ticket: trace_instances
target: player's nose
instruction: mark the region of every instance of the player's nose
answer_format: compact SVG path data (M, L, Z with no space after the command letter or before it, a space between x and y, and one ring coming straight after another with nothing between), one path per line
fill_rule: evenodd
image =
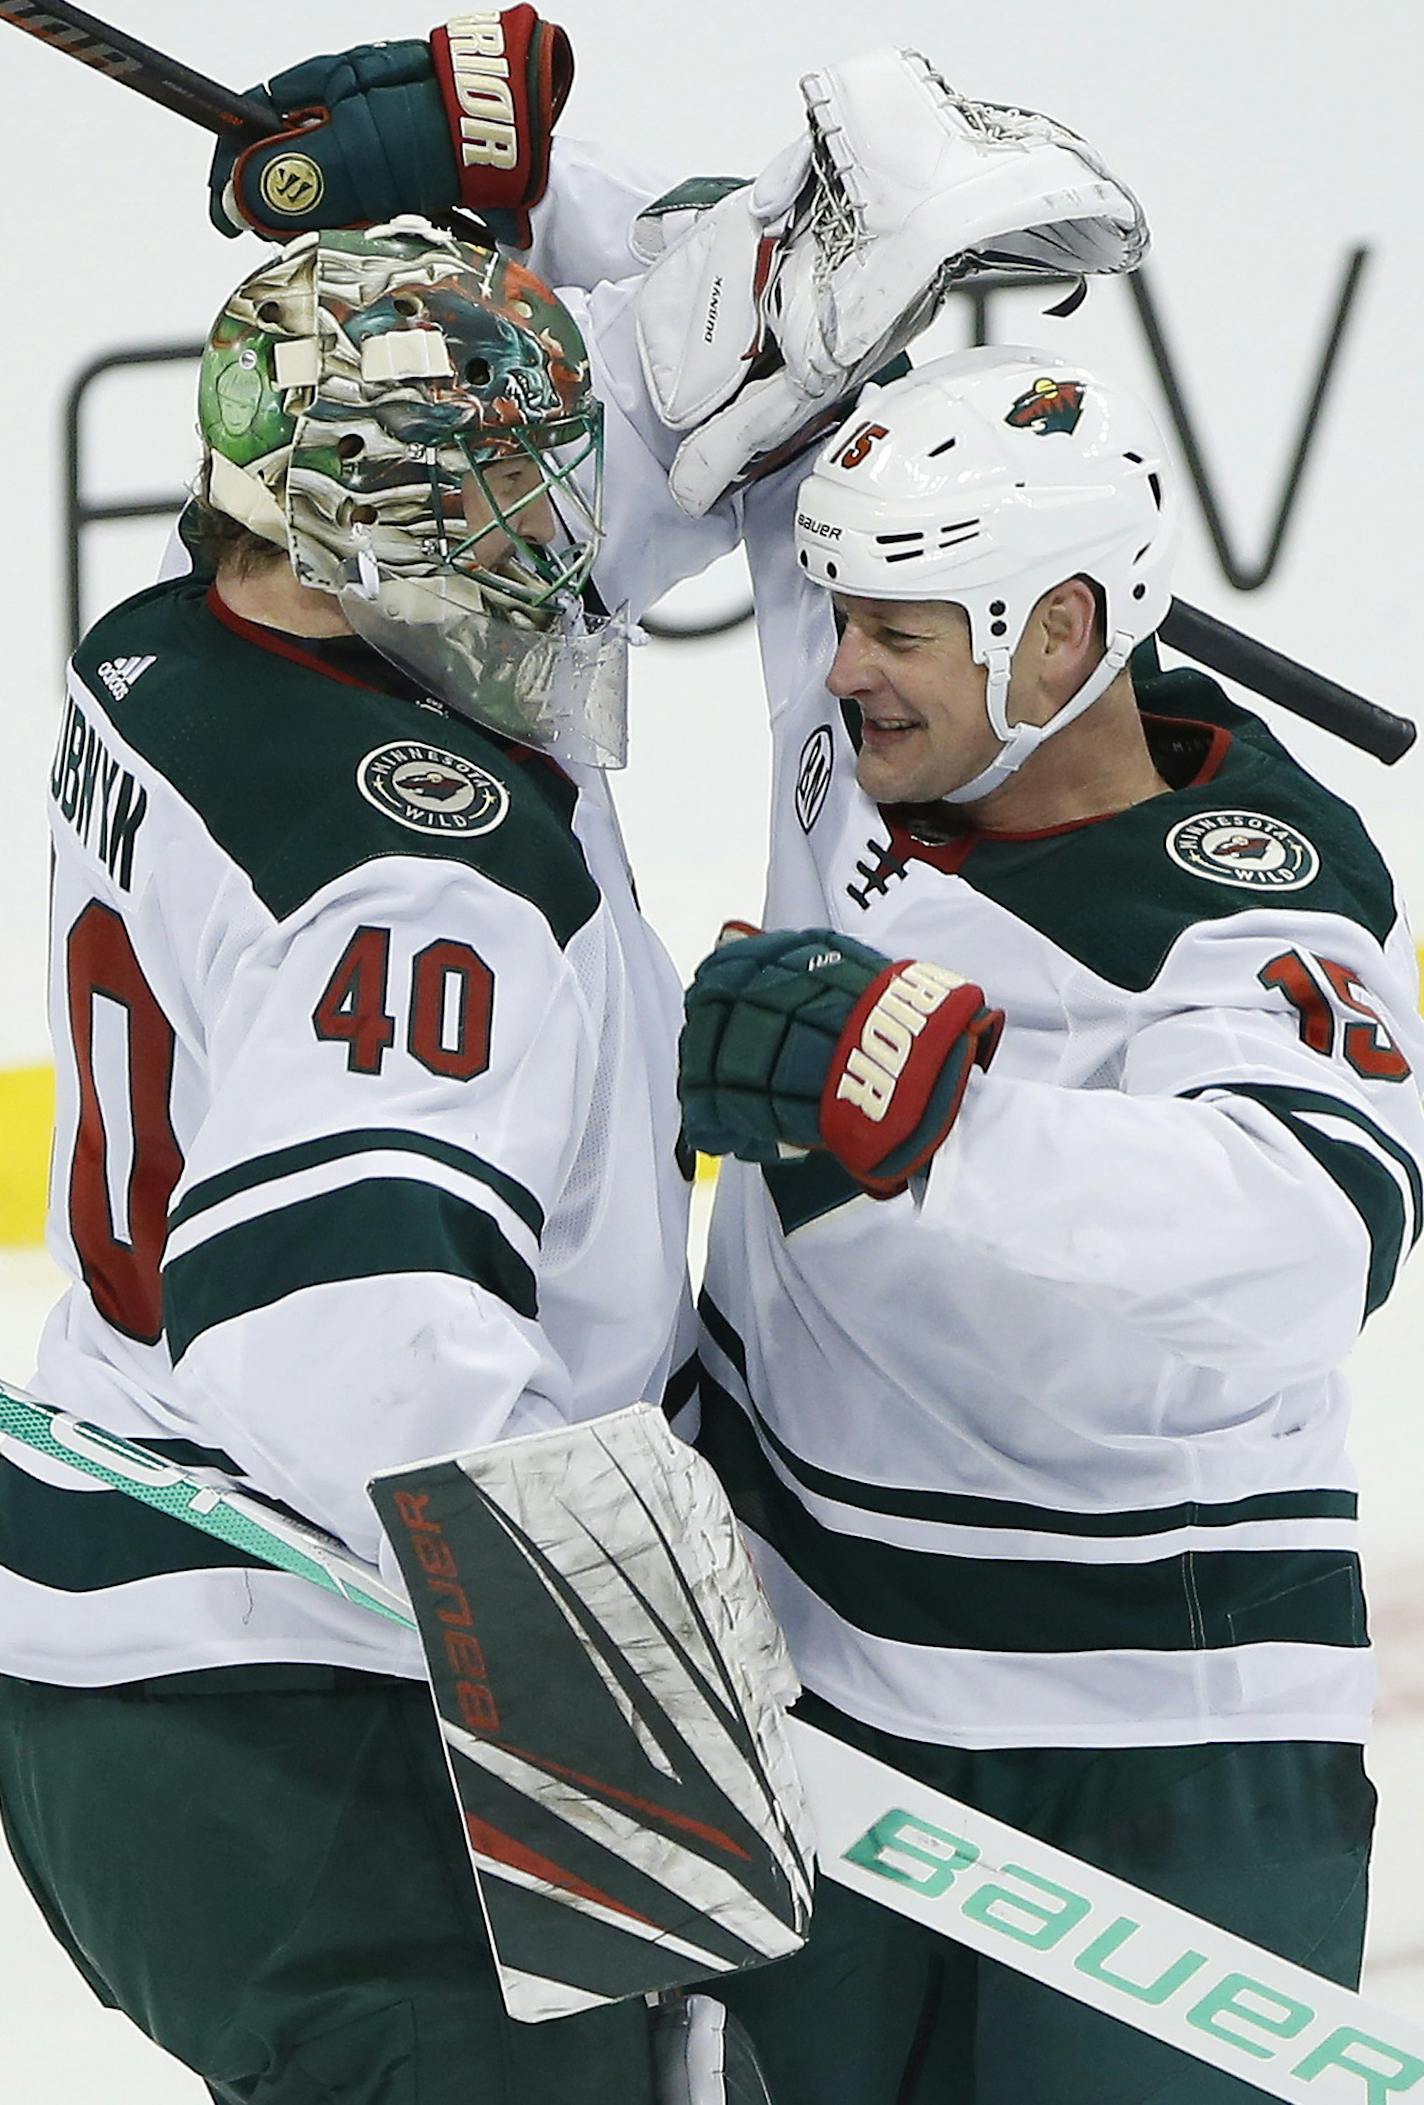
M553 542L557 531L557 522L549 492L543 491L523 506L517 516L517 525L524 538L537 545L548 546Z
M829 692L838 699L851 699L868 691L875 683L874 657L864 636L852 625L848 625L841 634L834 660L826 681Z

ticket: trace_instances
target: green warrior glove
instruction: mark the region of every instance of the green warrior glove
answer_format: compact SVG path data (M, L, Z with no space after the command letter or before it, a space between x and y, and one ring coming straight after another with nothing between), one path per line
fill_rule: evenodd
M458 206L480 217L494 238L512 247L529 245L529 210L546 191L553 128L573 80L573 55L565 32L524 4L503 11L458 16L429 39L362 45L340 54L314 57L276 76L252 97L272 108L273 135L244 148L221 142L210 170L210 216L220 231L232 235L249 228L281 241L310 229L381 224L404 212L438 216Z
M987 1008L982 989L933 962L892 960L845 935L822 929L755 934L722 946L700 966L687 996L680 1085L687 1136L701 1151L769 1163L790 1150L828 1149L872 1196L893 1197L928 1162L954 1124L973 1067L988 1068L1002 1031L1003 1011Z

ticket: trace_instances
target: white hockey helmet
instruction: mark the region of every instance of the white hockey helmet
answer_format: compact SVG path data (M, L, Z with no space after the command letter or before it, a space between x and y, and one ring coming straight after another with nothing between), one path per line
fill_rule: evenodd
M1130 394L1054 353L1014 346L981 348L944 356L886 387L866 386L851 417L819 455L799 490L796 530L799 565L814 582L850 597L957 603L967 613L974 659L987 669L986 707L1001 749L996 761L945 799L969 802L1000 786L1044 741L1083 713L1110 685L1138 642L1154 632L1168 613L1177 506L1160 436L1150 414ZM1006 714L1011 662L1033 608L1045 592L1079 574L1099 586L1105 606L1106 652L1093 674L1045 726L1010 725Z

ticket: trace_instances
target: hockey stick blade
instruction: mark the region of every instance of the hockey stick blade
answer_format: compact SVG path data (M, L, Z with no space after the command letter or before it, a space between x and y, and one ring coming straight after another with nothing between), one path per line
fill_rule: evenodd
M1412 748L1417 736L1417 724L1346 688L1195 607L1175 598L1158 633L1163 643L1390 765Z
M61 0L0 0L0 18L70 57L110 77L212 133L255 141L271 134L272 114L255 101L237 94L126 33Z
M1410 2094L1424 2102L1424 2032L1413 2022L948 1797L793 1717L788 1724L817 1829L819 1873L873 1901L1001 1962L1292 2105L1374 2105ZM373 1571L340 1545L149 1451L74 1420L18 1390L0 1384L0 1439L8 1437L225 1541L237 1516L244 1549L402 1624L414 1625ZM320 1560L289 1538L321 1546Z

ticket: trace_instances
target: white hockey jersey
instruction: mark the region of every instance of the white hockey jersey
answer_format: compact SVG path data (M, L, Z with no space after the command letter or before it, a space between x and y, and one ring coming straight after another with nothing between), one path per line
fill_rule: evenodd
M973 1076L957 1126L918 1190L885 1203L861 1196L827 1156L765 1170L728 1162L719 1183L704 1297L708 1368L700 1441L728 1482L805 1683L849 1714L901 1737L969 1747L1165 1745L1224 1740L1365 1738L1373 1693L1340 1362L1387 1293L1424 1220L1424 1054L1414 946L1388 874L1356 815L1300 769L1260 724L1195 671L1139 675L1139 697L1169 793L1106 819L1023 838L954 832L935 812L881 811L855 786L853 739L822 683L833 645L828 606L797 578L783 493L748 504L776 752L767 926L835 926L897 958L930 958L980 982L1008 1021L993 1069Z
M685 1273L687 1177L677 1163L676 976L635 905L606 789L384 685L400 679L361 646L308 647L234 618L200 582L183 578L137 596L99 623L76 654L54 767L52 1012L59 1087L49 1246L74 1282L45 1329L34 1387L47 1401L280 1502L396 1574L364 1486L380 1468L660 1397L692 1347ZM416 1641L386 1623L12 1445L0 1462L0 1672L85 1686L232 1664L313 1663L421 1674Z
M885 1203L863 1197L830 1159L721 1170L703 1300L706 1363L699 1442L723 1473L806 1685L853 1717L907 1739L970 1747L1171 1745L1227 1740L1364 1738L1373 1688L1339 1365L1421 1230L1424 1045L1413 943L1388 873L1359 821L1199 673L1137 671L1155 752L1171 793L1104 820L1028 838L957 835L941 814L882 811L855 786L852 726L824 686L835 645L830 604L795 565L791 510L803 463L700 521L704 562L744 533L754 584L774 747L771 863L763 926L841 928L897 959L930 958L980 982L1008 1025L992 1071L974 1075L956 1129L916 1191ZM601 389L667 458L675 438L652 427L624 306L604 287L585 310ZM561 270L588 283L619 254L615 228L629 191L569 154L554 172L578 188L588 253L573 254L574 217L560 211ZM686 552L688 523L649 489L643 517Z

